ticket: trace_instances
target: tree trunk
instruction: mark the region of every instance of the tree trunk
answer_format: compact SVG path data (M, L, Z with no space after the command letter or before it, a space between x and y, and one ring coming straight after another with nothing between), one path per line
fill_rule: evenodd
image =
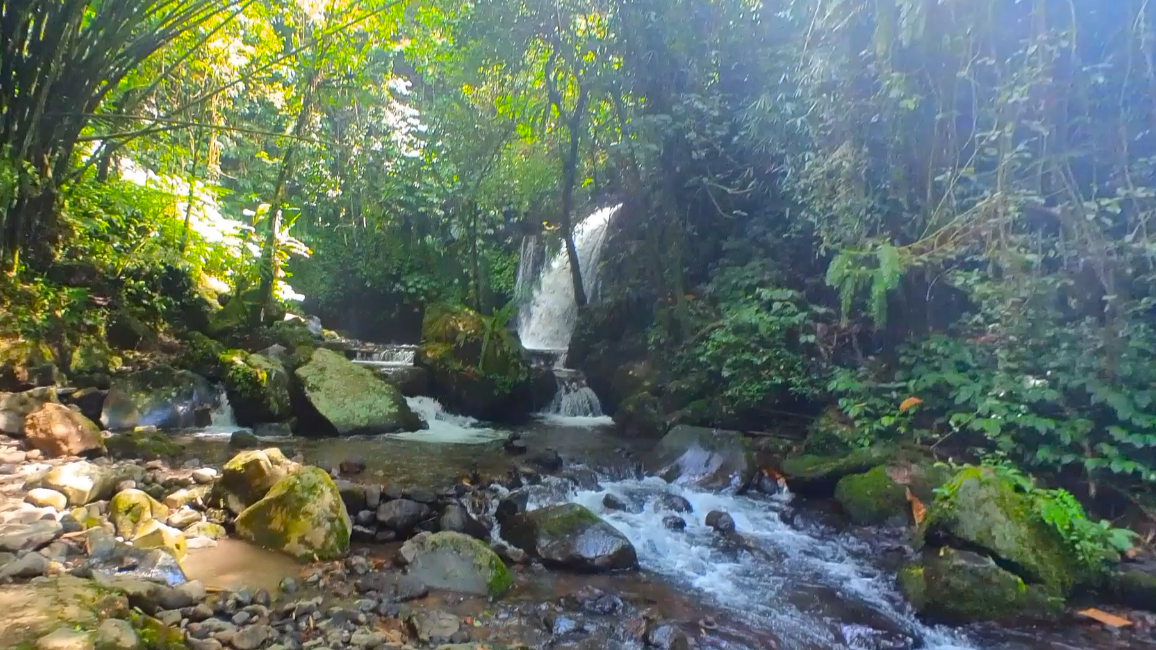
M294 139L284 154L281 167L278 173L269 210L269 230L263 246L261 280L259 294L260 308L253 313L253 324L257 325L264 321L266 311L273 303L275 283L280 269L280 263L277 246L277 238L279 234L285 186L292 169L298 143ZM315 91L321 79L321 73L319 68L314 72L307 85L300 110L292 133L292 138L299 138L308 120Z
M570 149L565 163L562 201L561 222L574 288L575 303L580 307L587 305L587 298L584 288L579 258L573 236L572 218L573 196L577 173L580 146L582 119L584 115L587 98L587 90L583 87L579 93L578 103L569 124L570 136Z

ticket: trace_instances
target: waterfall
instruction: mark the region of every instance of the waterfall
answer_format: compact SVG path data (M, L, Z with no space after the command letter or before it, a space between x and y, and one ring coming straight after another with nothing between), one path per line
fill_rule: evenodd
M394 344L390 345L376 345L355 350L354 363L373 368L385 369L410 367L414 365L418 346L410 345Z
M517 277L516 294L523 302L518 321L518 333L524 347L542 363L548 363L557 377L558 391L546 414L574 418L599 417L603 415L598 397L588 385L582 372L565 368L566 353L578 316L569 256L564 246L548 261L545 248L538 237L528 237L523 241ZM582 277L583 287L588 298L596 297L599 285L599 263L609 224L622 206L616 205L596 210L574 228L573 237Z
M523 345L531 350L564 350L568 347L577 318L577 307L575 299L569 257L564 246L546 263L542 264L533 287L532 294L519 315L518 332ZM596 210L574 228L573 237L583 281L583 287L588 297L596 295L599 284L599 262L609 223L622 207L617 205ZM532 279L538 245L524 242L519 273L519 279Z

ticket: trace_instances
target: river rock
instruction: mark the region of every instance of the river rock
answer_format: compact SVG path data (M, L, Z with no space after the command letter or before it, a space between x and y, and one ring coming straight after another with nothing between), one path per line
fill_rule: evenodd
M463 506L452 504L445 508L438 522L438 530L461 533L478 539L487 540L490 536L490 531L487 527L472 516Z
M923 554L922 563L906 566L899 574L900 589L919 613L933 619L955 624L982 622L1000 622L1009 623L1027 620L1055 620L1063 610L1063 598L1050 593L1044 585L1025 583L1021 578L999 566L991 558L969 551L946 548L929 549Z
M0 580L7 578L21 578L25 579L43 575L47 572L50 566L50 560L39 553L31 553L31 552L0 567Z
M189 528L202 520L202 514L190 508L185 507L171 513L168 517L166 523L170 526L182 530Z
M55 388L51 387L43 387L17 393L0 392L0 432L9 435L19 437L24 435L24 423L27 416L39 410L46 404L59 404Z
M307 467L278 481L265 497L242 512L236 520L236 531L240 537L267 548L280 551L304 561L327 561L341 558L348 552L352 523L336 485L325 471L315 467Z
M117 534L126 539L133 539L145 524L155 519L163 521L169 516L169 509L141 490L129 489L116 493L109 504L109 519L115 527Z
M348 512L357 513L367 509L367 501L365 488L359 484L344 480L336 480L335 482Z
M420 430L424 424L412 411L399 391L370 370L354 364L339 353L320 348L313 352L309 363L294 371L301 383L305 398L319 416L315 424L327 424L332 433L339 435L376 434Z
M684 514L693 512L693 506L686 498L680 495L667 493L660 496L657 503L658 507L663 510Z
M450 591L496 597L505 592L514 582L503 562L487 545L472 537L458 532L441 532L434 534L422 533L405 543L399 554L407 566L407 572L432 588Z
M424 504L406 499L398 499L380 504L377 513L377 519L379 523L399 533L404 534L411 531L423 520L431 514L430 508Z
M660 623L649 628L644 635L647 646L659 650L690 650L690 643L686 634L675 625L668 623Z
M676 515L668 515L663 517L663 524L664 528L674 531L682 531L686 529L687 523L683 518Z
M120 593L103 588L93 581L85 580L68 575L60 575L20 584L0 585L0 602L4 603L3 633L0 641L5 647L18 648L32 647L36 640L65 625L88 629L97 629L103 619L126 618L129 614L128 599Z
M300 470L300 465L287 459L277 447L268 449L244 451L235 456L223 466L221 476L213 488L210 499L219 503L225 508L238 515L244 510L264 497L273 486L288 476Z
M99 650L141 650L143 644L139 636L130 623L126 621L117 619L105 619L97 629L94 639L95 646Z
M106 428L113 431L134 429L139 426L154 426L160 429L174 429L204 426L209 423L210 414L219 399L217 393L205 378L185 370L178 370L169 366L159 365L114 381L105 402L102 418L102 422Z
M109 497L120 478L111 468L97 465L86 461L76 461L53 469L26 484L26 488L42 487L65 494L70 506L81 506Z
M142 524L132 539L134 547L142 549L163 549L171 553L178 561L184 558L187 552L187 545L185 537L181 531L163 524L159 520L153 519Z
M734 533L736 530L736 525L732 517L726 512L716 510L708 513L705 519L705 524L720 533L725 534Z
M182 446L167 435L149 427L113 434L106 442L107 452L114 458L126 460L143 460L150 461L176 457L182 452Z
M95 650L94 641L91 634L68 626L64 626L41 638L35 643L35 650Z
M835 498L844 512L855 523L861 525L871 525L893 523L906 523L910 510L906 487L895 482L889 475L885 466L879 466L866 473L852 475L842 478L836 485Z
M25 496L24 500L25 502L38 507L50 507L59 512L64 511L68 505L68 500L65 495L57 491L44 488L32 488Z
M1015 569L1026 582L1044 584L1059 596L1066 595L1079 576L1076 568L1078 564L1055 529L1031 515L1032 507L1028 496L1018 491L1014 485L987 469L974 467L962 470L945 486L950 498L937 498L928 510L923 524L927 539L934 544L945 543L949 545L965 544L966 548L983 551Z
M670 482L693 485L710 490L743 490L751 481L757 468L751 446L744 435L739 432L680 425L670 430L663 438L645 462L648 471L661 477Z
M48 458L54 458L66 456L100 455L104 453L105 445L98 426L86 417L58 403L46 403L39 409L26 416L23 425L24 435L32 447L39 450Z
M243 426L252 426L258 423L287 420L292 414L290 399L290 375L284 364L276 357L234 350L220 355L223 377L223 384L237 423Z
M878 446L868 448L856 449L846 454L834 456L800 455L787 458L781 463L781 470L791 490L802 494L814 496L831 496L838 482L846 476L867 472L876 467L887 463L896 453L894 448Z
M411 612L407 620L412 631L422 642L429 643L433 640L449 640L460 628L460 623L457 617L444 611L427 609L419 609Z
M548 565L580 571L602 571L637 568L637 554L630 541L612 526L584 507L576 504L564 504L538 509L514 516L501 526L503 538Z

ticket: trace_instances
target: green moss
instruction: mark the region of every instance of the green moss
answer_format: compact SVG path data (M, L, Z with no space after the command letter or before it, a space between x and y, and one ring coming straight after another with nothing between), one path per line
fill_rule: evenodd
M819 456L806 454L785 458L781 464L781 470L792 489L802 493L830 495L839 481L846 476L864 473L891 460L898 453L895 448L883 446L857 449L840 456Z
M1063 600L1041 585L1030 585L1014 574L998 566L989 558L972 553L946 548L925 552L922 573L925 584L925 593L922 611L934 618L955 623L965 623L989 621L1008 622L1027 619L1036 620L1053 620L1063 612Z
M902 567L897 574L897 581L901 592L917 611L922 611L926 606L926 584L923 572L923 566L918 563L910 563Z
M278 321L269 328L273 339L291 352L295 352L304 348L312 348L316 341L304 322L295 319Z
M835 490L835 498L852 521L861 525L881 524L906 518L908 504L905 487L896 483L889 475L885 466L879 466L866 473L847 476L839 481Z
M142 614L135 610L131 613L129 621L137 632L145 650L187 650L182 630L178 627L168 626L156 619Z
M257 354L249 354L239 350L227 350L220 355L219 360L223 370L223 384L239 424L250 425L262 422L280 421L292 416L290 401L288 372L280 362Z
M145 460L168 459L178 456L182 451L181 445L165 434L150 430L143 430L117 434L107 439L106 446L109 454L113 457L119 459L140 459Z
M220 360L221 355L225 352L225 346L219 342L199 332L188 332L182 342L181 352L173 363L176 367L191 371L214 381L220 380L224 373Z
M442 532L431 536L428 541L429 547L434 550L444 549L459 556L472 558L475 567L480 575L488 576L487 589L490 596L499 597L511 587L514 581L512 575L500 557L485 544L467 535L454 532Z
M988 470L973 467L962 470L945 486L944 497L937 499L929 509L923 527L928 533L961 541L972 547L977 547L1002 560L1028 580L1044 584L1059 595L1067 594L1080 574L1078 563L1056 531L1035 516L1028 495L1018 492L1013 484Z
M566 536L573 532L602 521L597 515L585 507L575 504L556 505L536 511L533 515L539 530L552 537Z
M852 422L836 407L829 407L824 409L818 418L809 426L804 448L807 454L822 455L826 456L847 454L859 446L857 442L858 436Z
M117 534L128 539L133 538L144 524L153 519L164 520L168 514L168 509L141 490L124 490L114 495L109 504L109 518L116 528Z
M299 472L286 477L273 486L265 497L242 512L236 520L236 530L241 537L264 547L284 552L302 561L327 561L341 558L348 552L351 523L338 489L327 473L317 467L306 467Z
M421 421L409 408L399 391L370 370L352 363L342 355L326 349L318 349L313 352L310 362L294 371L301 383L307 399L322 417L329 422L338 434L347 435L362 433L386 433L420 429Z

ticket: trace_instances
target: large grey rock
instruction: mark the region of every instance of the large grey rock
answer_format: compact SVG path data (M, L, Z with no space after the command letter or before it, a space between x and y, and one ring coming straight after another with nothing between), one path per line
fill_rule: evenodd
M38 553L27 553L22 557L0 567L0 579L11 578L30 578L43 575L48 571L51 562L45 557Z
M409 615L408 620L411 629L418 638L425 643L430 643L431 640L438 639L447 640L460 630L460 622L457 617L444 611L427 609L419 609L414 611Z
M211 500L218 502L225 508L237 515L263 498L273 486L286 477L301 470L300 464L288 460L278 448L245 451L236 455L223 466L221 476L213 488Z
M637 568L637 554L630 541L615 528L584 507L576 504L564 504L531 511L509 517L502 525L501 534L504 539L550 566L582 571L605 571Z
M337 352L321 348L314 351L309 363L297 369L295 373L302 386L307 401L320 416L322 423L328 423L331 433L343 435L388 433L417 430L425 427L420 418L412 412L401 393L369 369L356 365Z
M102 419L103 425L111 431L128 430L141 426L154 426L161 429L188 428L207 425L210 413L220 399L217 393L205 378L191 372L161 365L128 376L114 382L105 401Z
M484 540L489 539L490 531L486 526L472 516L464 507L452 503L444 509L442 514L438 521L438 530L461 533L475 538Z
M455 532L441 532L434 534L424 532L406 542L399 553L407 566L407 573L417 578L430 587L458 592L498 597L512 585L512 577L502 561L487 545L470 536Z
M18 393L0 393L0 433L18 437L23 435L25 417L47 404L59 404L55 388L49 387L42 387Z
M752 449L744 435L739 432L680 425L670 430L662 439L646 461L647 470L669 481L693 485L710 490L742 490L751 482L757 468Z

